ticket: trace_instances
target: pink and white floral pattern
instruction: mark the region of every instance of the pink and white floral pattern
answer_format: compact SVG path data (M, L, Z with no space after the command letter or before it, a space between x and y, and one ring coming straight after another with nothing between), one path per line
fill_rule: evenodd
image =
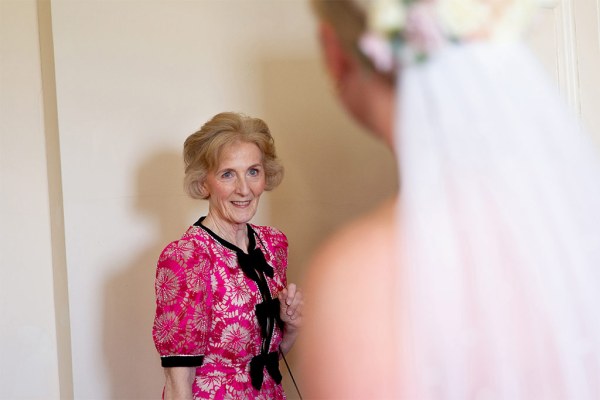
M256 283L246 277L238 266L235 252L223 246L201 227L191 226L181 239L169 244L163 251L158 262L155 286L157 307L153 331L155 345L161 357L174 356L205 356L202 365L196 369L196 378L193 385L194 399L286 399L281 385L276 384L266 371L260 392L252 387L249 375L249 363L253 356L259 354L262 339L254 308L262 299ZM256 242L264 254L267 261L274 269L274 279L266 278L273 297L286 286L287 251L288 245L286 236L275 228L251 225L258 237ZM282 339L282 332L276 326L269 351L276 351Z

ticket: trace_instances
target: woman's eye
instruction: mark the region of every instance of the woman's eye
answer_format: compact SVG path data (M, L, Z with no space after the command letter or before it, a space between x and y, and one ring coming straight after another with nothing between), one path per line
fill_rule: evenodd
M252 176L258 176L260 172L257 168L251 168L248 172L249 175Z
M231 171L227 171L225 172L220 176L223 178L228 179L226 178L231 178L233 175Z

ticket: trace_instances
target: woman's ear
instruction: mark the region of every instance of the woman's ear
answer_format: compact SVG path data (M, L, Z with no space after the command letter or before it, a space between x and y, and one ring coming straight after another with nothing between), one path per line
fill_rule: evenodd
M343 85L346 78L352 67L351 55L347 54L336 32L332 26L325 22L320 22L319 33L321 46L326 67L333 81L337 88Z
M203 199L207 199L210 197L210 193L206 184L205 180L201 180L203 181L197 181L196 185L197 183L198 190Z

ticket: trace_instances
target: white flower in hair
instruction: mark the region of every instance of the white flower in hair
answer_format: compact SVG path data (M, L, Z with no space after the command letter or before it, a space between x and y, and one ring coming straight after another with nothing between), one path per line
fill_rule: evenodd
M372 7L369 11L367 23L370 31L386 36L392 33L401 31L405 25L407 17L405 3L401 0L374 0Z
M412 51L412 54L406 54L406 49L404 57L408 56L410 60L421 57L432 52L444 45L447 40L440 26L437 14L436 1L418 1L413 4L409 11L405 34L405 41L410 45L404 46Z
M490 36L495 40L504 41L513 40L521 35L528 26L534 15L536 8L544 7L547 3L543 0L514 0L504 11L503 15L493 24L494 29Z
M382 72L391 72L397 65L422 61L448 43L458 43L484 39L505 41L518 38L530 23L536 7L555 0L373 0L367 11L367 30L360 39L358 44L363 54L371 60L376 69Z
M359 40L359 47L362 53L370 59L377 70L384 73L392 71L395 65L395 56L391 45L387 38L375 33L369 32L363 34Z
M478 0L438 0L438 8L439 22L451 38L463 39L477 36L481 33L482 29L486 28L491 19L492 10L491 9L491 2Z
M487 39L500 41L513 40L519 37L528 25L540 0L439 0L440 20L444 28L451 37L459 41L467 41L473 39Z

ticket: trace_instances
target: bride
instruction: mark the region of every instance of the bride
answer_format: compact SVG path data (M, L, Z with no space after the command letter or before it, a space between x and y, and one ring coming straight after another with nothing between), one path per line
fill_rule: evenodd
M396 151L402 187L398 196L337 233L314 258L309 276L307 314L301 354L309 398L506 399L600 399L600 228L600 162L589 137L581 131L534 58L520 40L535 10L535 0L356 0L340 1L312 0L320 21L320 36L325 64L343 105L357 121Z

